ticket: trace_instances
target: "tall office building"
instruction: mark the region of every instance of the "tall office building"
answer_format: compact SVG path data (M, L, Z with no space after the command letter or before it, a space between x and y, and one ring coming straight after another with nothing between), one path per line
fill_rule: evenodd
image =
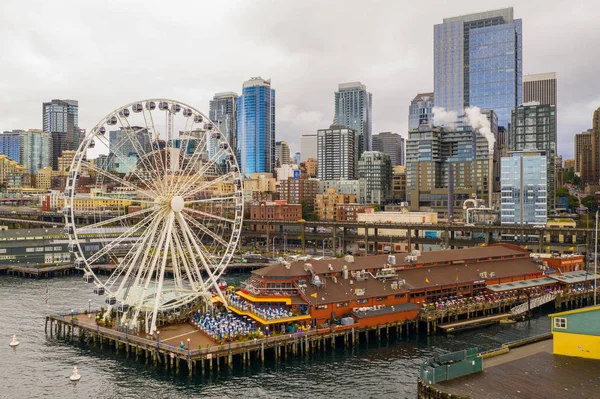
M21 138L22 130L15 130L11 131L6 131L0 134L0 153L5 155L12 160L20 164L21 164Z
M405 153L405 141L403 137L396 133L386 132L382 132L373 136L372 145L373 143L373 151L379 151L387 154L390 158L392 166L404 165L405 161L404 155Z
M335 108L334 125L347 127L356 131L359 135L358 152L358 157L365 151L370 151L372 147L372 94L367 91L366 86L357 82L339 84L339 89L335 94Z
M409 130L417 128L422 124L426 124L433 123L433 115L432 111L434 106L434 94L432 93L420 93L415 96L409 107Z
M322 129L317 131L317 158L318 170L317 174L319 180L356 179L358 158L359 136L355 130L342 126L333 125L328 129Z
M310 158L317 159L317 134L311 134L309 135L301 135L301 161L305 161Z
M221 92L214 95L212 100L209 103L209 118L219 129L226 137L231 147L237 155L237 107L238 95L234 92Z
M521 105L512 111L511 121L511 129L509 137L509 145L511 151L522 151L535 150L544 152L547 163L546 171L547 183L547 197L548 215L555 207L555 193L556 189L555 174L555 161L557 140L556 133L556 111L554 105L541 105L538 103L534 102Z
M281 167L282 165L291 164L290 149L286 141L279 141L275 143L275 167Z
M238 99L238 121L237 125L238 133L238 146L240 157L240 169L246 175L263 172L273 173L275 165L275 90L271 88L271 81L257 76L243 83L242 95Z
M557 87L556 72L551 73L531 74L523 76L523 103L538 102L542 105L557 105Z
M392 166L390 158L387 154L377 151L366 151L362 154L358 164L358 176L360 180L365 180L366 184L366 202L374 204L383 204L392 198Z
M508 225L545 225L547 221L547 181L546 170L547 161L544 151L539 151L514 152L508 157L502 157L501 162L501 224Z
M574 139L574 161L575 159L574 171L579 174L583 178L584 174L591 176L592 163L591 160L592 138L592 129L588 129L588 130L578 134L575 134ZM584 152L589 152L591 156L585 157Z
M522 19L514 19L512 8L497 10L444 19L442 24L434 25L434 91L435 105L462 114L463 110L470 106L494 110L498 117L498 126L508 130L511 116L511 110L522 103Z
M21 162L29 171L29 173L34 175L41 169L50 166L52 151L52 141L50 133L37 129L31 129L21 133Z
M52 149L51 166L55 171L58 166L58 159L64 150L77 150L81 141L83 138L78 125L78 101L53 99L52 101L43 103L43 131L51 133L53 144Z

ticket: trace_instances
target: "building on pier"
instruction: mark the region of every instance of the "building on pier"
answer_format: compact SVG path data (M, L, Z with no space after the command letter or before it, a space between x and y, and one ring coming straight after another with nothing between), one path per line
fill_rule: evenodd
M600 306L591 306L548 315L552 319L553 350L554 354L576 357L595 359L600 360Z

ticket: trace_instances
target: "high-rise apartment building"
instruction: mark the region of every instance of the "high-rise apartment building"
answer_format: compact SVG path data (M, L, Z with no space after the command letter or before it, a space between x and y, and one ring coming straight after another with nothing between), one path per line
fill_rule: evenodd
M52 151L51 164L54 170L57 170L58 159L64 150L77 150L83 138L83 136L78 124L78 101L53 99L52 101L43 103L43 131L51 133L52 141Z
M534 102L521 105L512 111L511 121L511 129L509 137L509 142L510 150L518 152L532 150L543 151L547 162L546 172L547 182L547 198L548 214L555 208L555 194L556 190L555 171L555 163L557 139L556 134L556 110L554 105L541 105L538 103Z
M22 130L14 130L12 131L6 131L0 134L0 153L5 155L12 160L20 164L21 164L21 148L22 150L21 136L23 132Z
M392 166L390 158L387 154L377 151L365 151L362 155L358 163L358 170L359 180L366 180L366 202L374 204L383 204L390 200L392 196Z
M246 175L259 172L273 172L275 165L275 90L271 88L271 81L259 77L255 77L243 83L242 95L238 99L238 121L237 125L238 133L238 146L240 157L240 169Z
M546 184L547 180L546 171L547 160L543 151L532 151L514 152L508 157L502 157L501 162L501 224L510 225L545 225L547 221L547 206L546 202L548 196Z
M275 163L276 167L281 167L279 166L291 164L290 149L286 141L279 141L275 143Z
M404 165L405 161L405 141L403 137L397 133L383 132L373 136L372 142L373 146L373 151L381 151L389 156L393 166Z
M37 171L46 167L50 166L52 151L52 141L50 133L37 129L31 129L21 133L21 163L28 169L30 174L35 175Z
M432 112L434 105L434 93L430 92L431 93L420 93L415 96L409 107L409 130L417 128L422 124L426 124L433 123L433 112Z
M366 86L359 82L351 82L339 84L339 89L335 94L335 108L334 125L342 126L355 130L359 136L358 145L358 157L365 151L370 151L372 148L372 94L366 90Z
M278 192L281 200L287 201L288 203L297 204L305 203L310 210L314 209L315 199L318 192L318 180L316 179L302 177L299 179L290 178L280 181L278 187Z
M522 19L514 19L513 8L507 8L444 19L442 24L434 25L434 91L435 105L462 114L464 109L470 106L476 106L482 109L494 110L498 118L498 126L508 130L511 116L511 110L522 103Z
M399 165L392 168L392 198L396 201L405 202L406 200L406 166Z
M310 158L317 159L317 134L312 134L310 135L301 135L301 161L305 161Z
M317 131L317 150L318 176L319 180L355 179L357 175L359 136L355 130L342 126L333 125L328 129L322 129Z
M523 103L538 102L542 105L557 105L557 87L556 72L546 73L523 75Z
M231 147L237 155L237 122L238 116L237 107L238 95L234 92L221 92L214 95L212 100L209 103L209 118L219 129L226 137Z
M558 154L555 158L555 187L557 190L563 186L564 184L563 175L564 171L563 164L563 157L559 155Z

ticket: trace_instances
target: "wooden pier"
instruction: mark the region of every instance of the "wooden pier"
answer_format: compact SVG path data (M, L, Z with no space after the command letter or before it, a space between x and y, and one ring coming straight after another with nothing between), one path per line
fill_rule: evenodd
M95 323L95 315L75 314L77 315L46 316L45 332L52 337L77 341L83 344L114 350L116 354L120 353L156 367L162 367L177 374L186 372L189 376L198 375L210 375L223 369L244 368L254 364L264 364L266 360L279 362L294 358L302 358L336 349L336 347L355 348L362 342L378 341L406 336L417 330L415 322L393 323L366 328L359 328L355 325L318 329L239 342L218 345L188 323L160 327L158 341L110 328L100 326ZM179 341L184 343L185 349L181 349Z
M70 264L36 265L32 266L28 265L9 265L0 267L0 274L26 278L35 278L33 279L47 278L63 276L74 274L76 270L71 262Z

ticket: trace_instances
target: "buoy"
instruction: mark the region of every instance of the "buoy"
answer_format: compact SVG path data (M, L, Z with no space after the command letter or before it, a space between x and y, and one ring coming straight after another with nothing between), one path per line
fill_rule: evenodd
M12 342L8 345L12 347L16 347L20 344L19 343L17 340L16 335L13 335L13 337Z
M77 367L75 366L73 370L73 374L70 376L70 380L73 381L79 381L81 377L78 373Z

